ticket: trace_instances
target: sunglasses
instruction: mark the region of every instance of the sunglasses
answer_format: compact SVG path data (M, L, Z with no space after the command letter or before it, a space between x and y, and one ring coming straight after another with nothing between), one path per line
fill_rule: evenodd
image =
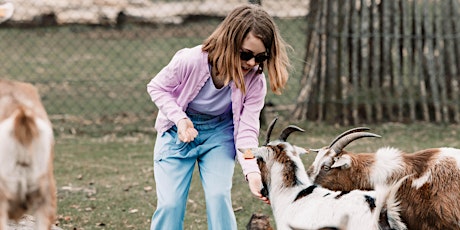
M248 61L254 58L256 63L261 63L268 59L269 57L266 53L262 53L254 56L252 52L240 51L240 59L244 61Z

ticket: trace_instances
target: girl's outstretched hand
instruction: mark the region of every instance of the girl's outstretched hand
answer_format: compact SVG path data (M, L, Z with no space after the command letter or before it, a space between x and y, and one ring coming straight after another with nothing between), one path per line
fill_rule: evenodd
M249 185L250 190L254 196L255 196L267 204L270 204L270 200L266 197L263 196L260 192L263 186L262 187L262 182L261 175L258 173L255 172L247 174L247 178Z
M179 121L177 125L179 140L186 143L190 142L194 140L198 134L198 131L195 129L193 124L191 120L187 118L186 118L179 120Z

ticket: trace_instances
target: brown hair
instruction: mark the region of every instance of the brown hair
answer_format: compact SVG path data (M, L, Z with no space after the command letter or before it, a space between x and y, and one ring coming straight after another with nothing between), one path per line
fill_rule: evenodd
M238 7L231 11L223 21L216 29L203 43L202 50L208 52L211 65L215 67L217 71L217 77L223 80L226 84L232 79L237 87L245 94L245 84L243 78L243 73L241 69L235 67L241 64L239 53L244 40L250 31L251 33L262 41L270 58L262 63L259 63L259 68L258 73L263 73L264 64L267 65L270 87L275 94L281 94L282 90L286 85L288 77L288 68L290 65L287 53L286 48L289 47L281 37L278 29L271 16L259 6L254 4L247 4Z

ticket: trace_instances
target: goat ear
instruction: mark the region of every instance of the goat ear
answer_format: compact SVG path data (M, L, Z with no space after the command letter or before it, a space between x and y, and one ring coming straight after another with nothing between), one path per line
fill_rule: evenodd
M346 169L350 168L351 163L351 159L347 156L340 156L342 157L338 157L334 158L334 164L330 167L333 168L337 168Z
M298 153L300 155L307 154L308 152L308 150L304 148L297 146L293 146L297 154Z

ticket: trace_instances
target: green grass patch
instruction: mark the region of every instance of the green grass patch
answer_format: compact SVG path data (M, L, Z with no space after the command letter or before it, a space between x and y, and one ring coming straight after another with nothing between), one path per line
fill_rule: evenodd
M59 225L65 229L149 229L150 219L156 206L155 186L153 178L153 156L154 134L119 137L111 135L100 138L62 136L57 139L55 159L55 173L58 190L58 205ZM393 146L409 152L424 148L448 146L460 148L460 125L438 125L422 123L409 125L393 123L369 126L373 132L383 137L362 139L352 143L346 149L350 151L372 152L380 147ZM233 205L238 223L239 229L244 229L251 215L256 212L271 215L271 208L252 196L246 183L243 178L240 167L237 163L233 183ZM304 147L317 148L327 145L337 135L350 127L336 127L328 125L313 123L296 124L305 129L306 133L293 133L290 137L290 142ZM199 176L195 173L190 191L185 221L185 229L207 229L204 197ZM304 156L305 165L310 165L315 155ZM275 128L272 139L276 138L280 130ZM279 121L278 127L284 127L286 122ZM261 140L265 138L262 131Z

